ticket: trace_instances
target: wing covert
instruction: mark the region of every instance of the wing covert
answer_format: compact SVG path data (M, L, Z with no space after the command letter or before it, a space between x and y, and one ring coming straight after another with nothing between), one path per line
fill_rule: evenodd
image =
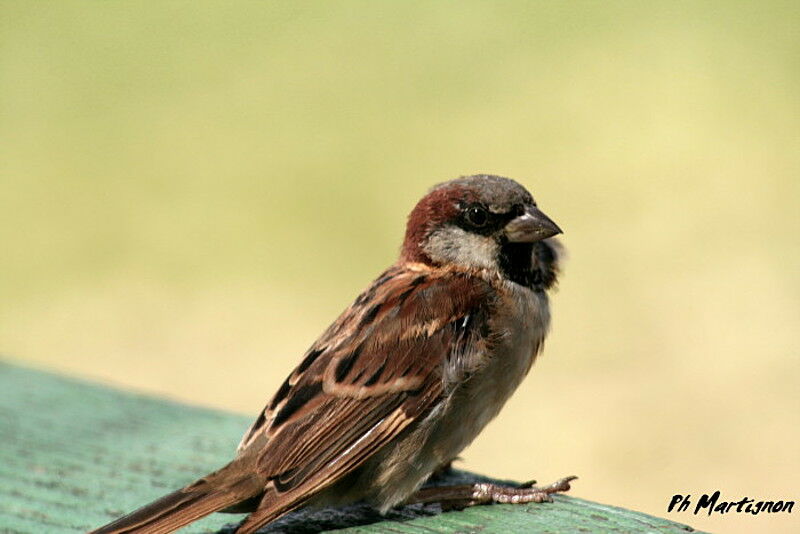
M433 271L392 268L375 281L321 337L286 381L242 441L240 455L257 454L257 470L271 479L275 491L282 494L295 493L301 498L324 488L359 466L376 450L390 441L439 402L446 393L452 365L462 365L466 353L486 336L486 309L491 305L493 290L487 282L467 273L451 272L444 276Z

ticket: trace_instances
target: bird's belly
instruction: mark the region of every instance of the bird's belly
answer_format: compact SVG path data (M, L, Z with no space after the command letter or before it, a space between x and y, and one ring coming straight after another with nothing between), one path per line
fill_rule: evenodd
M493 352L490 361L456 389L445 410L426 443L440 465L451 460L470 444L491 420L496 416L527 374L546 333L549 317L526 310L527 314L521 311L519 317L533 318L537 320L515 322ZM519 306L535 305L523 301Z
M455 389L446 401L412 432L388 446L365 465L357 485L365 498L384 511L406 499L439 467L453 460L483 429L497 414L527 373L545 336L549 323L546 296L526 291L520 294L511 294L515 301L512 308L515 317L520 319L506 322L507 330L488 357L486 363Z

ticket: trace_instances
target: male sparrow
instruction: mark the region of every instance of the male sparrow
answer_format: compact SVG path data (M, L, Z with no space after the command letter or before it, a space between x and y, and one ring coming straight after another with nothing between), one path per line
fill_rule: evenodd
M440 502L465 506L489 502L543 502L553 493L569 489L570 476L546 487L508 487L487 483L418 489L439 468L450 463L496 415L529 370L544 341L550 320L547 290L554 286L559 270L560 245L551 238L562 230L539 210L528 190L509 178L475 174L435 186L411 211L399 260L375 280L314 343L242 439L235 458L224 467L93 532L100 533L168 533L215 511L251 511L235 532L247 534L299 507L338 505L364 500L384 512L396 505L414 502Z

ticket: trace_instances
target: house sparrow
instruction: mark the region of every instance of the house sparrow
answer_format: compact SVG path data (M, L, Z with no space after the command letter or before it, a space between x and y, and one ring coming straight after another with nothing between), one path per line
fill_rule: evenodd
M452 461L496 415L529 370L544 341L550 321L547 291L556 283L561 247L552 237L562 230L539 210L528 190L509 178L477 174L438 184L411 211L399 260L375 280L314 343L242 439L235 458L228 465L93 532L100 533L168 533L215 511L251 511L235 532L247 534L299 507L339 505L365 500L383 512L401 503L440 502L463 506L488 502L543 502L553 493L568 490L571 476L545 487L507 487L488 483L419 489L434 471Z

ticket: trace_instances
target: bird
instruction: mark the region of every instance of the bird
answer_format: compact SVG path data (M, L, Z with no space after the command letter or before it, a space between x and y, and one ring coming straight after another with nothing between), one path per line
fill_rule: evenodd
M552 501L551 494L569 490L573 475L541 488L530 484L516 487L487 483L420 488L433 473L451 463L499 411L529 371L543 345L550 323L549 292L555 287L564 253L556 235L563 233L557 224L540 210L532 195L518 182L501 176L478 174L443 182L430 189L410 212L398 260L375 279L310 347L242 438L233 460L222 468L96 530L92 534L169 533L215 511L250 512L237 528L237 534L248 534L298 508L336 506L365 501L383 513L400 504L440 502L460 507L478 504Z

